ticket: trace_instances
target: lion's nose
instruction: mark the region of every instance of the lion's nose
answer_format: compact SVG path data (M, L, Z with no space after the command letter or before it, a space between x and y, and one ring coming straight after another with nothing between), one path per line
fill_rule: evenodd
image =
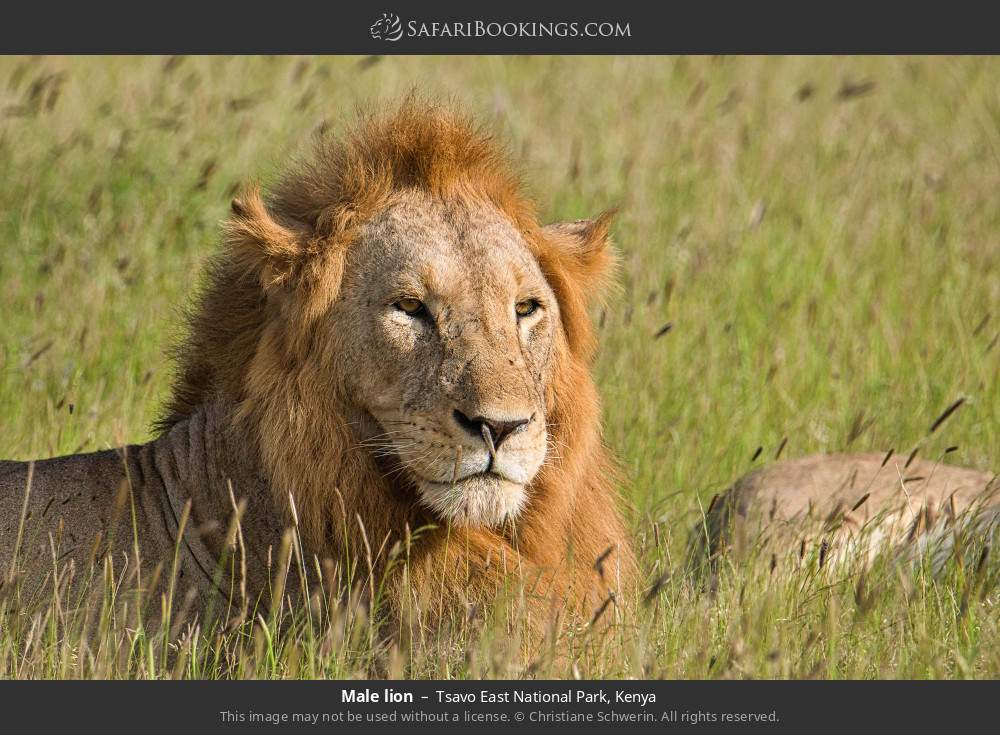
M529 423L531 418L526 418L511 420L501 420L491 419L481 416L470 417L456 408L453 413L456 423L472 436L481 437L492 450L499 449L504 440L521 427Z

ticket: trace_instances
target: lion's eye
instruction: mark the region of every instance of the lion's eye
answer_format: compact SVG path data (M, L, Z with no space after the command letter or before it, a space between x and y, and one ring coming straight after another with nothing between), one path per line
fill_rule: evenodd
M420 300L413 298L405 298L396 302L395 305L398 309L410 316L418 316L422 314L426 311L426 307Z
M528 316L534 313L540 306L539 302L533 299L528 299L518 302L515 306L515 312L519 318Z

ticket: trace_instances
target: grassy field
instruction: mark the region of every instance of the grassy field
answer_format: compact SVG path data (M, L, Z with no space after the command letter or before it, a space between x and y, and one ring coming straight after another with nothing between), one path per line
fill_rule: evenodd
M2 58L0 69L0 457L28 459L146 440L170 380L164 354L235 190L248 179L268 180L323 126L340 127L359 102L394 98L414 87L456 99L496 127L522 162L547 220L578 218L620 204L615 236L623 257L619 291L599 318L602 344L596 371L605 400L605 435L624 466L632 521L650 576L676 571L616 652L586 657L576 665L582 676L911 678L1000 676L1000 614L996 590L957 567L940 579L890 570L866 575L768 577L754 570L727 569L714 596L700 593L679 574L687 532L713 493L784 446L783 457L818 451L912 449L934 459L956 444L949 461L991 471L1000 465L1000 60L979 58L209 58ZM132 631L111 631L118 646L85 655L43 618L33 627L8 605L0 613L0 676L218 676L295 677L366 675L364 646L339 629L286 635L282 640L202 645L178 668ZM411 662L411 675L512 676L522 673L492 654L487 635L479 656ZM928 437L931 421L960 396L967 402L940 430Z

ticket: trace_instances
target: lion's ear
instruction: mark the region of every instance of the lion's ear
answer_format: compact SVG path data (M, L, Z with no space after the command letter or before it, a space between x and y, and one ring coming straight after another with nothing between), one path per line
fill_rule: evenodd
M609 231L615 212L609 210L595 219L553 224L541 229L545 242L538 255L541 267L558 300L562 322L571 350L588 360L593 354L595 345L592 326L588 317L588 306L603 298L606 287L610 282L616 261L614 249L610 242Z
M225 235L227 244L235 261L258 278L263 289L269 295L288 285L300 268L309 248L310 234L308 226L280 220L269 211L257 187L249 187L242 195L232 201L232 213L225 225Z
M542 228L543 234L558 255L560 264L574 282L583 286L587 291L589 299L601 297L613 274L616 259L610 238L610 228L617 210L608 210L596 218L551 224Z

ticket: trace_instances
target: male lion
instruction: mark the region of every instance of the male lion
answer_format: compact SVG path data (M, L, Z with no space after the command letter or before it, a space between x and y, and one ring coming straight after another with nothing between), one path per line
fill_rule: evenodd
M598 395L588 368L596 345L587 309L604 282L613 259L608 240L609 216L542 227L501 149L458 114L409 100L391 114L367 116L339 141L325 140L265 198L253 187L234 202L225 229L225 246L213 261L178 354L179 371L157 439L145 445L28 463L0 462L1 564L32 591L49 584L54 560L83 569L95 558L129 566L146 591L156 592L171 572L202 596L233 594L218 568L238 539L240 576L251 602L270 594L268 580L285 527L294 526L303 541L305 569L333 569L382 596L391 615L414 609L432 621L490 600L511 583L526 589L529 613L560 608L589 617L633 579L635 566L600 429Z

